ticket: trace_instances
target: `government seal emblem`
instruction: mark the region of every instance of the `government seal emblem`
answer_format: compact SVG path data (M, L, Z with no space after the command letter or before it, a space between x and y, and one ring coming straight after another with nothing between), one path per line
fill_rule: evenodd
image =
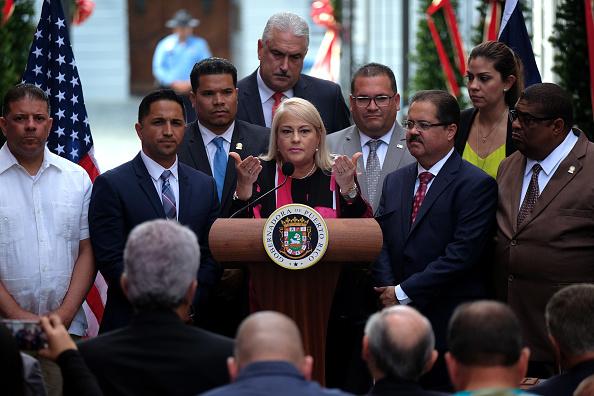
M286 269L305 269L315 264L324 256L328 243L327 225L321 215L311 207L300 204L290 204L279 208L271 214L264 225L263 234L263 242L266 252L273 262Z

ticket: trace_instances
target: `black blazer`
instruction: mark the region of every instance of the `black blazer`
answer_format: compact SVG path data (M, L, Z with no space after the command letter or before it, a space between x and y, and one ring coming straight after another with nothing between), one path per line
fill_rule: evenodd
M455 147L457 152L462 156L466 143L468 139L471 127L478 112L478 109L474 108L470 108L462 111L460 115L460 123L455 140ZM512 131L512 123L508 118L507 125L506 148L506 157L507 157L517 150L511 137Z
M258 156L267 152L270 135L270 129L256 125L250 124L244 121L236 120L231 143L230 151L237 152L244 159L249 156ZM183 141L178 150L178 157L180 161L194 168L212 176L212 172L205 147L197 121L187 125ZM228 161L225 176L225 180L222 195L220 217L226 218L232 214L231 209L232 197L236 187L237 177L235 163L232 159Z
M128 323L132 314L131 306L121 291L119 280L123 270L123 252L128 235L135 226L146 221L165 217L163 206L149 174L139 154L134 159L98 176L94 183L89 208L89 221L90 235L97 267L108 284L107 300L100 330L102 332L121 327ZM199 295L217 282L223 272L213 259L208 246L208 234L211 226L218 216L219 206L215 182L213 178L179 162L178 166L179 184L179 208L178 219L180 223L189 227L198 237L201 250L201 263L198 275L198 283L203 290ZM196 297L195 303L199 302L200 297Z
M225 384L229 382L225 359L233 355L233 341L229 339L183 323L173 311L149 311L136 314L128 326L79 343L78 347L87 365L96 378L105 395L195 395Z
M295 97L299 97L310 101L316 108L320 114L328 133L330 133L341 130L351 125L350 118L350 113L344 99L340 86L330 81L325 80L301 74L299 79L293 88ZM236 118L258 125L265 126L262 104L258 89L256 72L258 74L258 68L255 72L239 81L237 85L239 92L239 101L238 110Z
M586 378L591 375L594 375L594 360L590 360L581 363L573 367L560 375L554 376L535 386L529 389L529 392L539 395L548 396L571 396L580 383Z

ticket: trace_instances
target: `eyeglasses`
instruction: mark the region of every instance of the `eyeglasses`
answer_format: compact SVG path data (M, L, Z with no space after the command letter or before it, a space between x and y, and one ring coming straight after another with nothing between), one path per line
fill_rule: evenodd
M403 127L408 130L411 130L415 128L423 132L425 132L431 128L433 127L440 126L446 126L452 124L451 122L439 123L430 123L426 121L422 121L404 120L402 124Z
M543 117L537 117L525 112L522 112L515 109L509 109L509 120L512 122L518 119L521 124L526 126L530 126L538 122L543 121L551 120L557 118L557 116Z
M355 102L356 106L361 108L365 108L369 106L372 100L373 100L377 107L384 107L388 106L390 101L396 94L391 96L385 95L379 95L374 97L364 96L352 96Z

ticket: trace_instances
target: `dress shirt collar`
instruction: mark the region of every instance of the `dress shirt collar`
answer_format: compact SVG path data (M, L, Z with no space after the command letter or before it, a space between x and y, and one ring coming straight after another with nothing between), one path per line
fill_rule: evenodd
M541 165L542 169L547 176L551 176L551 172L555 171L558 165L569 153L573 148L578 139L573 130L570 130L563 142L556 147L545 159L540 162L532 159L527 158L524 176L531 172L534 165L538 163Z
M141 150L140 152L141 158L148 172L152 178L156 181L158 181L165 170L170 170L175 180L178 180L178 165L177 156L173 165L169 169L165 168L156 162L148 156Z
M269 101L275 93L275 91L268 87L265 83L261 77L260 73L260 69L259 67L256 73L257 77L257 83L260 96L261 100L261 103L265 103ZM283 92L284 96L288 98L292 98L294 96L294 92L293 88L290 89Z
M420 173L424 172L428 172L430 173L435 177L436 177L444 165L450 157L454 151L454 150L453 146L452 149L440 160L429 169L424 169L419 162L417 165L417 171L418 169L417 177Z
M376 140L380 140L387 145L389 145L393 134L396 123L397 122L395 122L392 127L389 131L379 138ZM360 134L359 132L361 143L361 147L365 147L365 146L370 140L374 139L369 136L362 130L357 126L357 129L358 127Z
M198 121L197 121L203 141L206 147L214 139L219 136L221 137L230 144L231 142L234 129L234 122L230 125L228 129L222 134L218 135L211 131Z
M5 143L0 150L0 174L4 172L13 166L17 166L23 168L18 162L8 147L8 144ZM51 153L51 151L45 145L44 150L44 158L40 167L38 174L50 166L54 166L59 170L63 170L62 165L57 159L57 155Z

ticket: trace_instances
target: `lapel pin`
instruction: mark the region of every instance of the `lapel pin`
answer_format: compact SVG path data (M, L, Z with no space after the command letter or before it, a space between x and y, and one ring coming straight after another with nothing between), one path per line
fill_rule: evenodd
M573 174L575 171L575 165L574 167L573 165L569 167L568 172L568 173Z
M235 147L235 150L242 150L243 148L243 144L241 143L237 143Z
M401 144L397 144L397 146L395 146L399 149L402 149L403 147L403 145Z

